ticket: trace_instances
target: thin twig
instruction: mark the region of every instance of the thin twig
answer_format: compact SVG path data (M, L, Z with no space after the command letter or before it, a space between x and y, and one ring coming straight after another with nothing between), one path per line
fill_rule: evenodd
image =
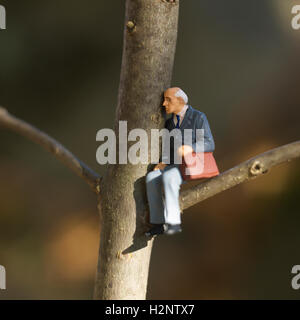
M21 135L26 137L30 140L38 144L51 153L59 160L65 164L69 168L88 183L97 194L99 192L99 188L100 176L91 169L57 141L38 129L22 120L19 119L8 113L7 109L0 107L0 125L5 127L20 134Z
M256 156L224 172L219 175L182 192L180 199L182 209L186 209L206 199L246 181L254 179L268 172L272 167L292 160L300 157L300 140L292 143L276 148Z

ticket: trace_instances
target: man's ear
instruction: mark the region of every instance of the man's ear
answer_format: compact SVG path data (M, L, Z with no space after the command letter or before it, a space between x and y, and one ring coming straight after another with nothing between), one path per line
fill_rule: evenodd
M177 103L180 104L182 103L182 98L181 97L177 97L175 96Z
M179 104L181 104L185 105L184 99L181 97L176 97Z

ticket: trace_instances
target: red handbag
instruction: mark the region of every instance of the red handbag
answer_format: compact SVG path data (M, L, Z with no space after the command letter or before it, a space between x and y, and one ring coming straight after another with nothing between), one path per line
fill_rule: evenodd
M195 151L184 157L180 168L181 173L184 180L193 180L205 178L210 178L219 175L219 171L214 157L212 152L202 152L196 153Z

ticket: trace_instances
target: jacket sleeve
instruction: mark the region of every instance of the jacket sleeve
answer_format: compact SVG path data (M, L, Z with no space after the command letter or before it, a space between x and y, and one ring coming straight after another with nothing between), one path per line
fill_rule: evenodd
M215 144L214 141L210 128L206 115L203 113L198 117L197 117L195 130L196 129L203 129L204 131L204 152L213 152L215 148ZM197 140L194 144L193 142L193 150L196 151ZM200 145L200 150L202 149Z

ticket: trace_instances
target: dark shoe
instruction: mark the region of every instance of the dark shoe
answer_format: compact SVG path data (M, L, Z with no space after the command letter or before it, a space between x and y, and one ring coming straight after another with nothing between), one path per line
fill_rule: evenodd
M164 224L158 224L156 225L144 234L148 237L152 237L158 235L160 235L164 233Z
M173 225L169 224L165 224L164 227L164 234L171 235L182 232L182 229L180 224Z

